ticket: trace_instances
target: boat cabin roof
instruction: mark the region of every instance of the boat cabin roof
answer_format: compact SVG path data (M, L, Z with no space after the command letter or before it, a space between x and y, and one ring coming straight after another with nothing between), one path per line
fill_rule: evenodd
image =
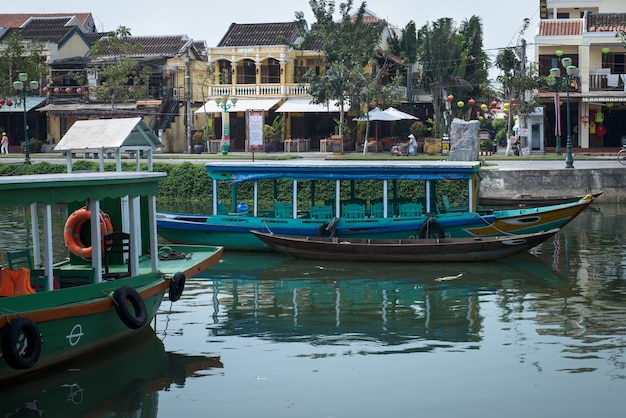
M119 198L126 195L135 196L156 195L158 183L166 177L166 173L156 172L89 172L87 173L67 173L39 175L7 176L0 177L0 200L3 204L19 206L35 203L55 204L53 203L82 201L91 198L99 200L106 198Z
M373 161L322 160L262 160L253 162L221 161L210 162L205 165L208 174L211 179L228 181L234 183L272 179L326 180L458 180L476 178L480 168L480 162L474 161L422 161L418 162L407 160Z
M53 151L67 151L71 152L82 151L96 152L101 151L109 151L119 149L123 151L153 150L162 146L160 140L143 120L139 117L130 118L85 120L76 121L70 128L55 147Z

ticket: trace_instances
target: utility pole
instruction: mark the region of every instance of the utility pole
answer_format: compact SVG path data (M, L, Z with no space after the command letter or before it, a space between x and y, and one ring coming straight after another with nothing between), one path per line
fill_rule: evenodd
M184 58L185 68L185 106L186 104L185 112L185 124L186 130L185 134L188 154L192 154L191 117L191 76L190 61L189 52L188 49Z

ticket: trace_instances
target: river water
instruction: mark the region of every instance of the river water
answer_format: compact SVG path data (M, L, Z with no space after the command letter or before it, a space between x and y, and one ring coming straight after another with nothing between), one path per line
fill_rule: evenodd
M0 415L9 416L80 417L86 416L185 417L215 416L226 417L492 417L527 418L533 416L604 417L623 416L626 390L626 301L625 260L626 226L621 215L626 206L594 204L554 238L534 250L532 254L489 263L393 264L305 261L267 253L226 253L219 264L188 281L182 299L174 304L164 300L153 329L106 353L78 361L39 376L26 383L0 388ZM19 212L0 223L4 229L9 221L16 238L25 235L19 224L25 215ZM435 279L459 276L452 281Z

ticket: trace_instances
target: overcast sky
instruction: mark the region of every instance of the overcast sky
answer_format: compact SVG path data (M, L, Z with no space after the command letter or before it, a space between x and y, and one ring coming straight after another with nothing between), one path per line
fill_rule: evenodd
M122 26L128 27L133 35L175 35L184 34L195 40L205 40L208 46L216 46L232 23L265 23L294 21L296 11L302 11L310 25L314 21L308 0L265 0L244 0L228 1L186 0L180 2L160 0L107 0L87 3L83 0L65 0L56 3L49 0L9 1L3 0L0 13L68 13L89 12L93 15L98 31L110 31ZM539 0L503 1L434 0L368 0L366 8L377 16L402 29L412 19L419 30L424 24L445 17L451 17L458 24L474 15L480 16L483 24L484 47L491 58L495 57L498 48L516 45L524 18L531 18L531 26L523 36L530 45L537 29ZM358 8L360 1L354 1L354 9ZM342 0L334 2L338 7ZM533 58L531 49L528 58Z

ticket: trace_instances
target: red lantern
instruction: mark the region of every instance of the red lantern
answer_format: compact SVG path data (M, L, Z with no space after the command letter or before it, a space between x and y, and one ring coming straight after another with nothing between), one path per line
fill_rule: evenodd
M7 100L6 103L7 106L11 107L13 104L14 103L10 100Z
M587 115L583 115L582 117L581 115L581 122L585 124L589 122L589 117Z
M54 94L60 94L60 88L54 88Z
M596 135L600 137L602 137L607 134L607 130L603 124L599 123L596 129Z
M49 92L49 88L46 86L42 88L42 92L45 94L47 94Z
M72 92L72 88L68 87L65 89L66 94L71 94Z
M451 93L449 96L448 94L447 100L451 102L452 101L454 100L454 97Z
M510 99L511 103L515 103L516 99L514 98L512 98Z
M81 88L77 88L76 91L77 94L82 94L82 90Z
M495 101L492 101L491 105L493 106L491 107L496 107L498 105L497 101L493 100Z
M470 106L474 106L476 103L474 99L472 98L470 98L468 102Z
M5 100L4 99L0 99L0 105L4 105L5 104Z

